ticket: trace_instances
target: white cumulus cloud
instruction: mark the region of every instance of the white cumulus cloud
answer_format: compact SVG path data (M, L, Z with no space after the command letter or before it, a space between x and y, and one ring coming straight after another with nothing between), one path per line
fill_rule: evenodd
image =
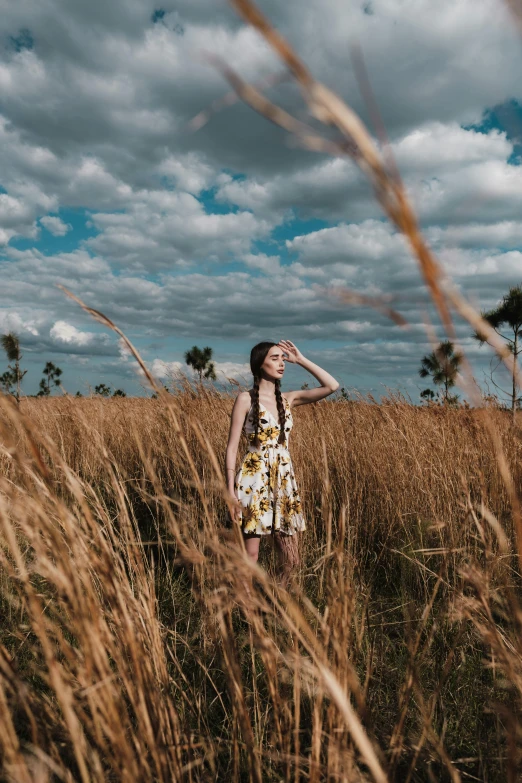
M219 362L214 362L216 375L219 381L223 381L229 378L232 378L241 382L252 382L252 377L249 363Z
M71 224L67 224L58 217L54 216L45 216L40 218L40 222L48 232L49 231L53 236L61 237L66 235L72 228Z
M15 311L4 311L0 313L0 331L4 334L9 332L13 332L17 334L24 333L28 333L34 336L39 336L38 322L35 318L27 319Z
M151 362L150 368L152 375L157 378L162 379L177 375L179 372L183 371L184 365L178 361L166 361L156 358ZM138 365L135 365L139 368L140 374L143 374Z
M85 346L92 342L96 337L95 333L79 331L75 326L64 321L58 321L50 328L50 335L53 339L75 346Z

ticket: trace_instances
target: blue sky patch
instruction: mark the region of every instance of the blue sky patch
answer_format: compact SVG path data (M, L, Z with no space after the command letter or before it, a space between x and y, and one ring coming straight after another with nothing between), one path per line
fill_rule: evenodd
M16 52L20 52L25 49L30 50L34 49L34 39L30 30L26 28L22 28L15 36L9 36L9 42L11 46Z

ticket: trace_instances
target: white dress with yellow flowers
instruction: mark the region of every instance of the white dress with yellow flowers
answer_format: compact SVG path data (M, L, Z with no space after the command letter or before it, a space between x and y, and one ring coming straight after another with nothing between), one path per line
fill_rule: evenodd
M278 532L292 536L297 531L303 531L306 527L288 446L289 433L293 425L292 413L288 401L284 399L286 446L278 443L280 431L279 423L272 414L261 407L258 434L261 447L257 450L253 444L255 436L253 420L252 405L247 415L244 427L248 442L249 449L235 478L235 491L241 506L241 526L244 534L263 535Z

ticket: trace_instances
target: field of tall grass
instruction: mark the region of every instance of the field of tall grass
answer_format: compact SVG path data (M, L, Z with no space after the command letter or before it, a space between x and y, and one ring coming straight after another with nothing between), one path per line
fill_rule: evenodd
M419 408L393 398L381 402L332 400L296 409L291 449L308 525L300 539L301 563L288 592L274 578L273 554L266 540L259 566L247 559L238 529L229 524L223 470L232 396L199 387L167 394L157 387L158 399L24 399L20 406L0 395L0 748L3 780L11 782L87 781L239 781L247 783L465 781L518 781L522 776L521 426L501 410ZM240 99L317 152L350 157L368 178L385 215L407 239L447 339L455 340L455 314L494 348L522 388L522 377L504 340L448 281L423 237L387 142L360 54L353 56L359 83L375 127L373 137L349 105L314 78L304 62L250 0L230 0L239 15L265 37L299 87L312 124L278 106L219 59L211 58ZM342 301L373 306L404 327L406 320L383 299L337 289ZM200 128L216 109L232 103L230 94L193 119L192 129ZM474 384L465 360L459 382L473 403ZM106 317L76 300L93 316L126 339Z
M259 567L245 558L238 531L230 524L223 489L223 463L233 396L196 386L158 399L54 398L22 401L20 409L7 398L0 399L0 533L1 551L0 744L5 781L315 781L514 781L519 779L522 693L520 579L510 504L481 411L416 407L391 398L378 404L338 399L298 408L290 446L309 526L300 539L301 564L288 592L278 587L270 541L264 541ZM522 438L506 412L492 411L492 417L508 458L516 487L520 489Z

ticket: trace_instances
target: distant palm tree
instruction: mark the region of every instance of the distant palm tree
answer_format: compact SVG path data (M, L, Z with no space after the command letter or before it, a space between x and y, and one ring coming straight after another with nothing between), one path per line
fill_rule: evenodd
M419 371L419 374L421 378L431 377L434 384L438 386L444 385L443 399L445 403L455 400L454 395L450 400L449 389L455 386L456 380L462 360L462 355L454 351L454 345L451 341L447 340L440 343L438 347L431 353L423 357Z
M216 381L215 366L211 360L213 351L212 348L208 347L201 349L194 345L190 350L185 352L185 360L187 364L193 368L197 374L198 372L200 383L203 377Z
M516 366L517 358L522 351L522 345L520 341L522 334L522 284L511 288L494 310L483 312L482 316L507 343L510 350L514 356L512 376L512 389L510 393L504 391L496 384L497 388L511 400L512 415L514 420L517 403L519 402L516 378ZM472 336L482 344L487 341L482 335L476 332ZM502 330L506 327L512 332L511 336L507 336Z
M22 356L20 349L19 337L13 332L1 336L1 340L2 346L7 356L8 361L12 363L8 365L11 376L11 384L16 386L15 397L18 403L20 400L21 382L27 371L27 370L22 371L20 368L20 363ZM5 380L9 380L7 377Z

